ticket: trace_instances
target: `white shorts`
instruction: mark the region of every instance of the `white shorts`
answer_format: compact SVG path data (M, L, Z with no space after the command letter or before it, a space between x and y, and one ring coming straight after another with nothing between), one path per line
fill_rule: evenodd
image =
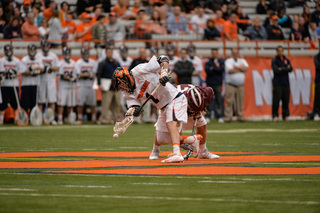
M191 129L193 128L194 122L193 117L188 117L188 122L183 124L182 126L182 130ZM207 122L205 118L204 117L203 115L200 119L198 119L196 127L198 128L203 126L208 124L207 123Z
M164 109L160 110L159 116L157 121L155 125L157 131L166 132L170 132L168 131L166 123L173 121L179 121L180 125L178 127L179 133L182 129L182 123L187 123L188 116L187 113L187 107L188 103L186 97L182 95L170 102Z
M85 87L78 87L77 94L77 105L80 106L84 106L82 105L86 104L90 106L96 106L96 95L95 91L91 88Z
M64 106L73 107L76 105L76 98L75 89L69 88L59 88L58 97L58 103L56 103L60 106Z
M46 81L41 81L40 84L38 94L39 94L38 99L38 103L42 104L46 103L46 98L48 94L48 103L56 103L57 101L57 92L56 79L51 79L48 81L48 85L46 85Z

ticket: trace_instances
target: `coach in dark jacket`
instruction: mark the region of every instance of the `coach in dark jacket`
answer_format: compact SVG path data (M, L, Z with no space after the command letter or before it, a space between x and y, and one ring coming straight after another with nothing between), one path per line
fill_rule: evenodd
M112 104L112 108L113 117L115 121L121 121L120 107L121 93L115 90L111 83L111 79L114 71L117 67L121 67L119 63L113 59L113 49L109 48L106 48L106 59L102 61L98 64L97 75L97 79L98 85L102 92L102 110L101 115L99 119L101 123L111 123L111 118L109 114L109 109Z
M224 64L224 60L218 58L218 50L216 49L212 49L211 52L211 57L207 63L205 65L205 71L207 75L206 82L207 86L212 88L214 92L215 96L215 100L216 116L219 122L223 122L222 115L222 98L221 94L222 90L223 74L225 69ZM208 110L207 117L210 118L211 116L211 105L208 106Z
M175 64L173 70L176 75L177 75L178 79L178 84L191 84L192 80L192 75L194 71L194 67L192 63L188 60L187 59L187 49L184 48L180 50L180 55L181 59L177 62Z
M320 113L320 48L318 54L314 56L314 62L316 71L315 82L315 95L314 100L313 111L314 119L317 120L319 119Z
M283 120L287 120L286 119L289 115L289 108L290 88L289 77L288 73L293 71L290 61L283 55L283 47L279 46L277 48L277 54L275 58L273 58L272 63L272 68L274 73L273 84L273 89L272 110L272 118L277 121L279 114L278 115L279 104L281 100L282 102L282 116Z

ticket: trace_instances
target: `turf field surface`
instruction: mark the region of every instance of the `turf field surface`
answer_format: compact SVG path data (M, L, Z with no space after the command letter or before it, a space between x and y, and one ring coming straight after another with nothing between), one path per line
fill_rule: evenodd
M213 122L208 125L208 149L222 158L215 160L204 160L191 158L183 163L177 164L161 164L160 162L173 149L169 146L161 147L160 160L154 161L147 160L152 148L154 129L152 125L133 125L116 140L112 138L112 126L96 126L92 125L74 126L25 127L5 126L0 128L0 212L161 212L165 211L184 212L320 212L320 123L309 121L297 121L295 122L254 122L219 124Z

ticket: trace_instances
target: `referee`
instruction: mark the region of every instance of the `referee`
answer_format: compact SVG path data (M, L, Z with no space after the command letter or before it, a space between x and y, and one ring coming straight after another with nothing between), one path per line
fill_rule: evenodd
M272 59L272 69L274 73L273 84L273 88L272 111L272 117L274 121L277 121L279 116L278 110L280 101L282 101L282 116L283 120L286 120L290 113L289 112L289 108L290 88L289 77L288 73L293 71L290 61L284 56L283 52L283 48L282 46L278 46L276 50L277 51L277 55Z

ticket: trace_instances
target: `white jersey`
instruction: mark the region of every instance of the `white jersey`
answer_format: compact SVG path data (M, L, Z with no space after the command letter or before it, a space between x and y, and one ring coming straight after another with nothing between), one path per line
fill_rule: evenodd
M8 69L12 69L16 71L17 73L21 72L20 65L20 60L17 58L13 56L11 61L8 61L6 56L0 59L0 72L4 72L8 70ZM9 87L13 86L12 81L9 77L8 75L4 75L5 78L2 84L3 87ZM14 80L14 84L17 88L19 85L19 79L16 77Z
M135 81L136 88L133 94L124 93L127 100L127 106L137 105L141 106L140 105L149 97L152 92L159 84L159 73L161 72L161 68L157 60L156 56L153 56L148 63L143 63L138 65L131 70L133 76ZM161 109L172 101L176 97L179 92L173 85L168 82L165 86L161 86L151 99L152 102L156 105L157 109Z
M116 59L122 68L123 67L129 69L130 66L133 60L132 58L127 56L126 60L124 61L122 57L121 56L117 59Z
M202 61L199 57L195 56L194 57L192 60L188 55L187 60L188 60L193 63L194 71L197 72L202 73L203 69ZM192 76L192 84L198 86L200 86L201 82L200 80L200 76Z
M98 63L99 63L105 59L106 59L106 52L104 48L98 56ZM121 58L119 51L114 49L113 52L113 59L116 59L114 60L119 61L120 56Z
M56 54L51 52L50 51L46 57L42 52L40 52L36 54L36 58L38 58L40 59L43 66L44 67L50 65L54 67L58 67L59 63L59 60ZM54 82L55 84L56 80L56 72L52 72L50 73L41 75L41 82L46 82L46 75L48 75L48 81L50 81L50 83Z
M88 62L85 62L81 57L76 63L75 68L75 72L78 76L79 75L82 73L92 73L92 76L95 76L97 69L97 65L96 61L90 58ZM77 86L80 87L87 87L92 88L93 84L93 78L91 79L87 78L89 79L79 79L77 82Z
M59 63L59 76L67 75L69 76L73 74L75 74L75 64L76 64L74 60L70 59L69 63L62 59ZM74 83L69 81L63 80L60 77L59 79L59 88L70 88L74 87Z
M41 68L43 68L43 65L40 59L40 58L35 57L34 61L33 59L32 61L29 56L28 54L27 56L23 57L21 61L21 66L20 68L22 73L29 70L29 67L33 65L37 65ZM28 76L22 75L21 86L32 86L39 85L40 81L40 76Z
M172 59L169 58L169 71L173 70L175 63L176 63L181 59L179 57L175 56L174 55Z

